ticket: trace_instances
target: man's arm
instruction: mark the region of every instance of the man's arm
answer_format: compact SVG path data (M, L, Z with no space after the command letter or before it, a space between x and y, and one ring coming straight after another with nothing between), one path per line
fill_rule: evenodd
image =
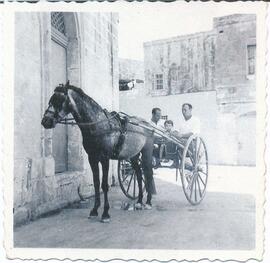
M185 138L187 138L191 136L192 135L194 134L192 132L188 133L182 134L179 132L175 130L175 131L172 132L172 135L178 139Z
M193 132L188 132L190 133L180 134L181 139L182 138L188 138L194 134Z

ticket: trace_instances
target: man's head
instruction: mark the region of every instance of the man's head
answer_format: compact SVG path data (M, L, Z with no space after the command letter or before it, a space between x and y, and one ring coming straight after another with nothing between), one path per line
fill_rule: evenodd
M157 123L160 119L161 117L161 109L159 108L153 108L152 111L152 121Z
M192 116L192 105L188 103L184 103L182 106L182 113L185 119L186 120L190 119Z
M171 120L166 120L164 123L165 130L169 132L172 130L173 126L173 121Z

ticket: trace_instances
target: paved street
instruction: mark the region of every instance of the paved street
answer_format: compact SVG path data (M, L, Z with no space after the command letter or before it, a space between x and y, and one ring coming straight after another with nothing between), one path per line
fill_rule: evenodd
M77 204L63 210L57 214L42 218L23 226L14 229L14 242L16 247L39 247L70 248L106 248L161 249L233 249L246 250L253 249L255 245L255 200L252 194L252 185L254 168L227 167L221 171L220 167L211 167L210 171L213 176L209 179L209 188L205 198L199 206L191 206L186 200L180 184L175 182L175 170L161 169L155 171L156 184L158 193L153 200L154 207L152 211L125 211L120 208L121 204L127 200L118 187L112 188L109 195L111 206L110 212L112 219L109 224L103 224L98 221L86 219L93 204L93 199L86 203Z

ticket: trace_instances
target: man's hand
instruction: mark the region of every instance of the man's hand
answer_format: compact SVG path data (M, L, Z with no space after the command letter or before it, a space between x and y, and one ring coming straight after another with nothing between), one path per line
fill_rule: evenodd
M159 147L158 144L154 144L154 148L157 149Z

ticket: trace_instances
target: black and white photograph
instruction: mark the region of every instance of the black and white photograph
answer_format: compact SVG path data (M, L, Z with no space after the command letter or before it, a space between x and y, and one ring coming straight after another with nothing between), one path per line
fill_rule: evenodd
M5 180L8 205L6 216L6 248L8 257L39 259L59 258L108 260L116 258L145 260L198 260L204 258L226 260L261 259L263 253L264 153L265 97L265 44L261 39L265 38L266 3L210 3L177 1L172 3L94 4L86 8L64 5L27 7L23 5L9 11L8 17L10 45L10 66L12 73L6 81L12 84L10 99L12 108L9 120L11 155L7 154L12 174Z

